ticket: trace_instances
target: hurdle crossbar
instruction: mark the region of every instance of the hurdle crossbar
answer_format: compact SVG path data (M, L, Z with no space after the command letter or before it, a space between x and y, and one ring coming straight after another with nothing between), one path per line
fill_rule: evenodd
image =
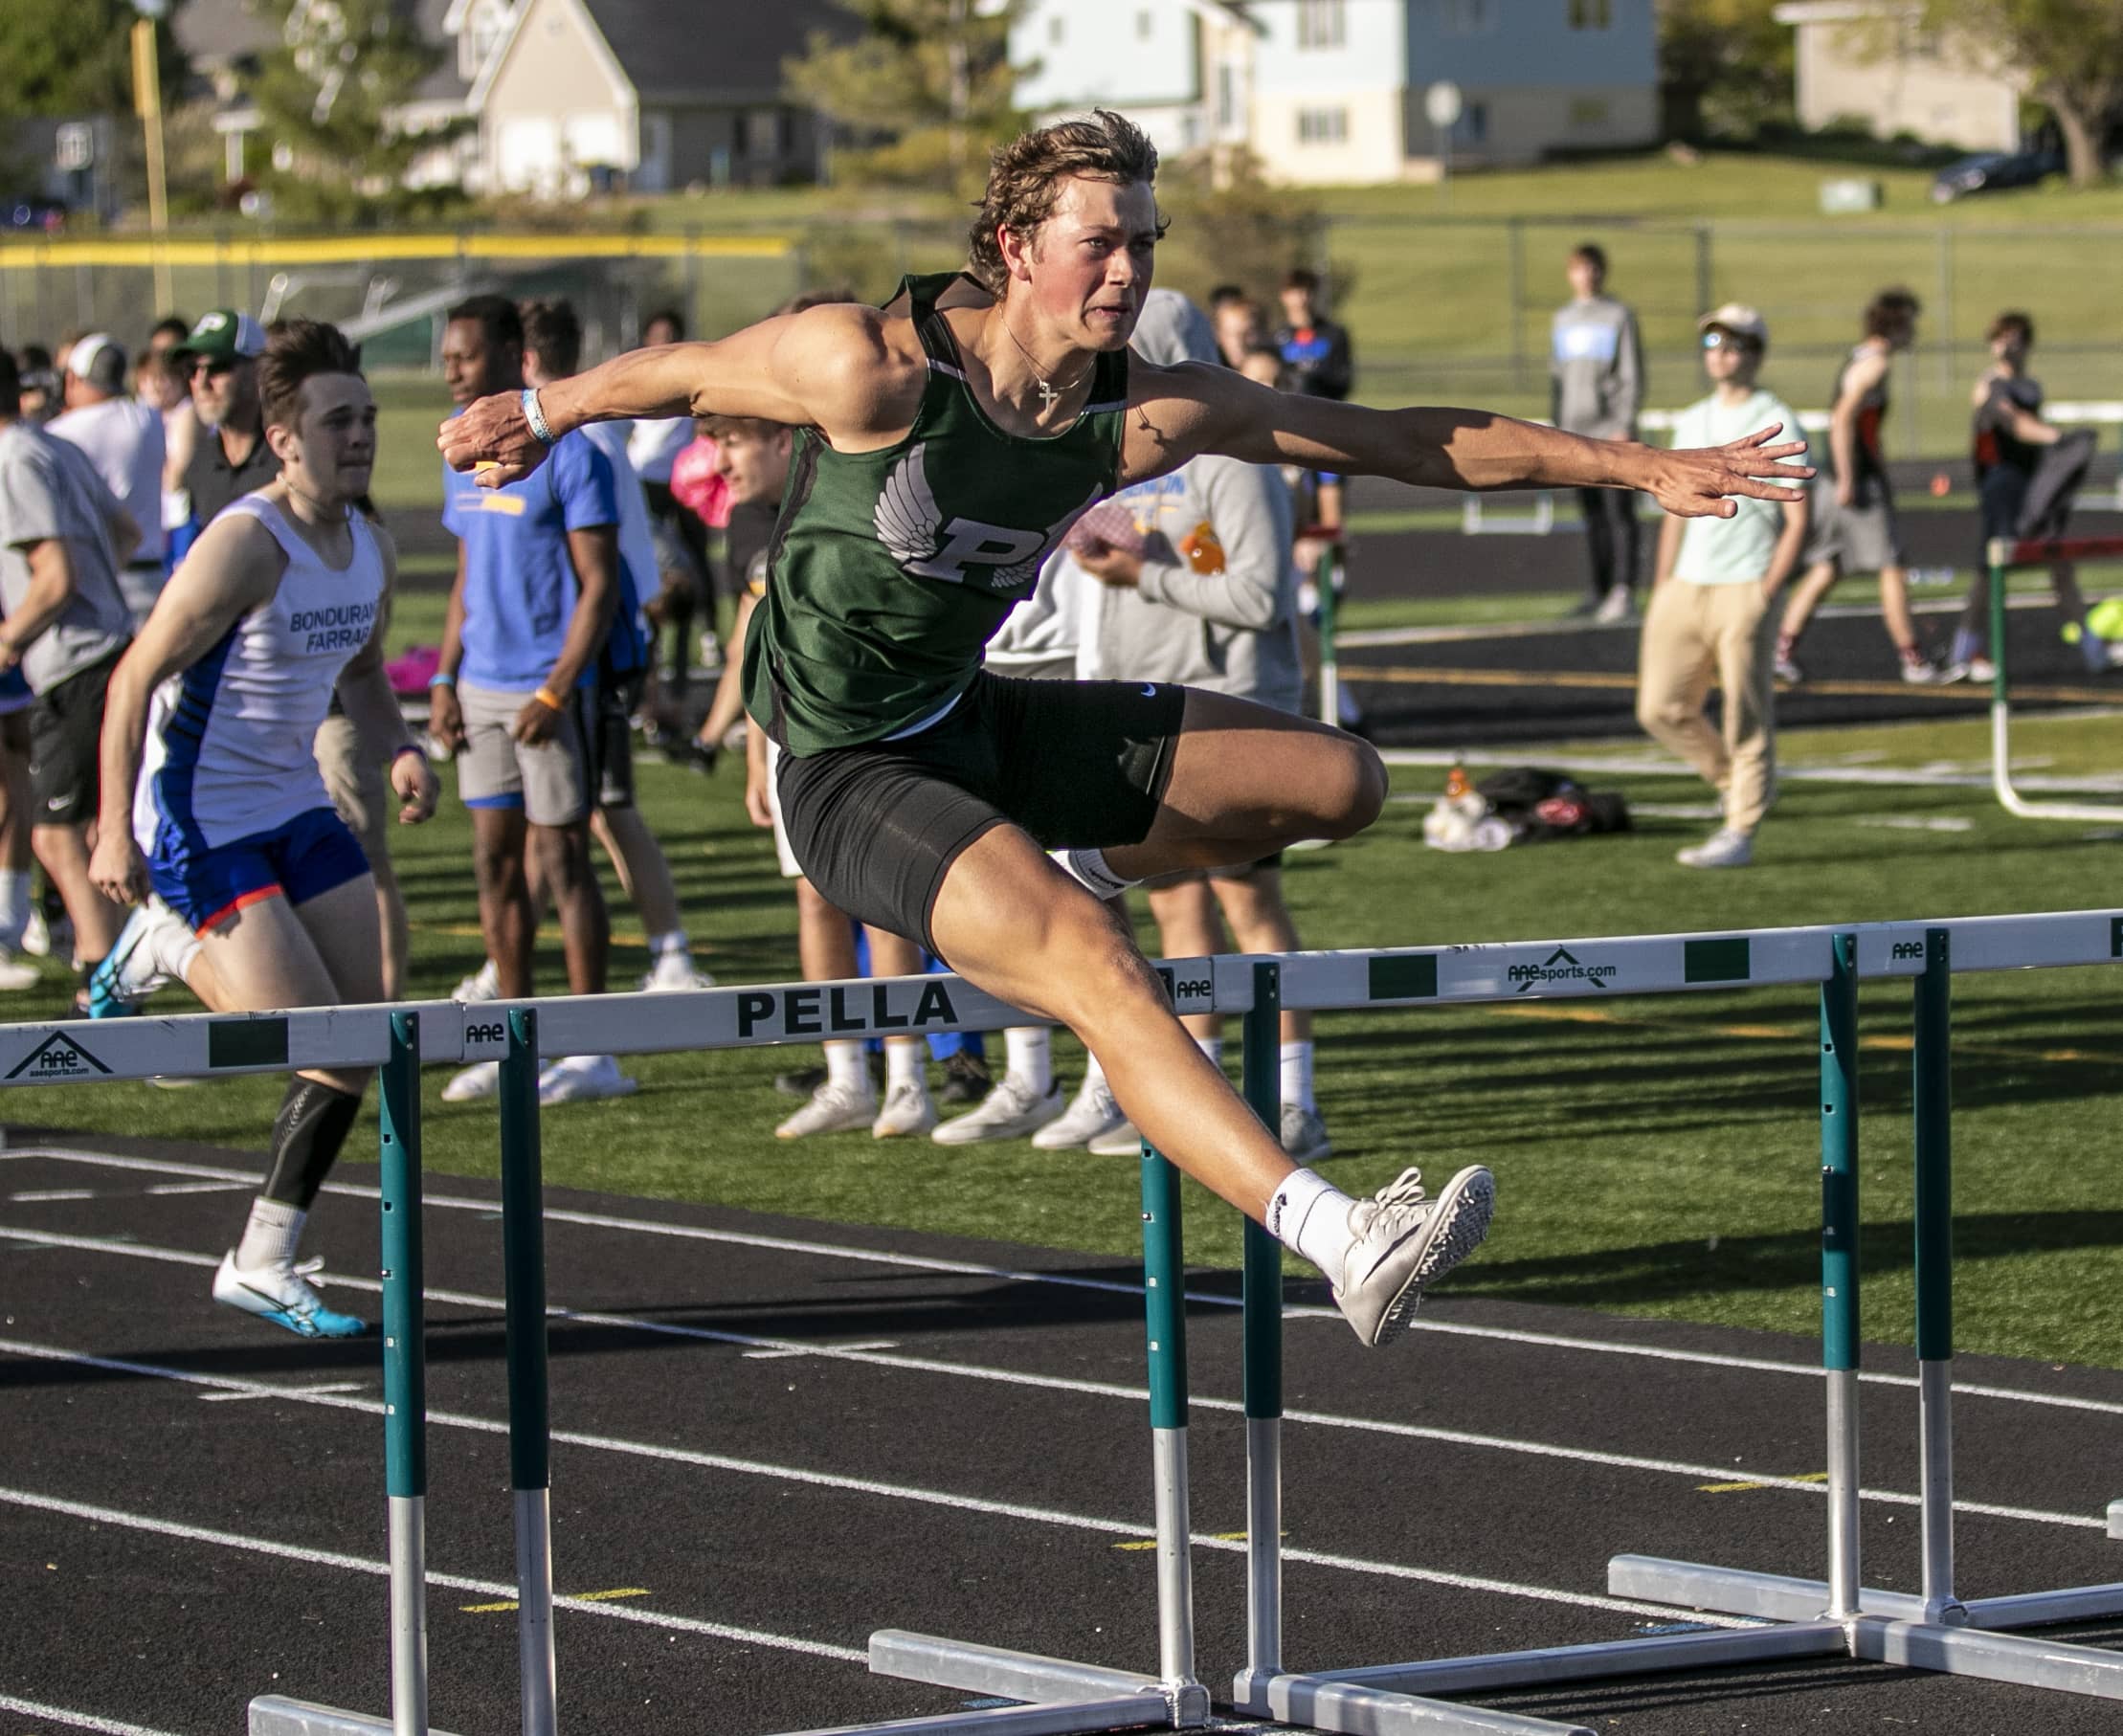
M2123 805L2032 800L2016 790L2011 777L2009 750L2010 711L2005 634L2005 588L2010 571L2067 560L2123 557L2123 537L2032 540L1993 539L1985 545L1990 583L1989 628L1992 663L1991 735L1993 789L2001 806L2017 818L2099 823L2123 820Z

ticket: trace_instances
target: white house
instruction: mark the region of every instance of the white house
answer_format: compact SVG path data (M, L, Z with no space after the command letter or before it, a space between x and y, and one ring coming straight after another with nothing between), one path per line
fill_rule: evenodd
M1774 17L1796 30L1796 92L1799 120L1812 129L1859 119L1882 139L1908 133L1927 143L1957 146L1972 151L2018 149L2022 142L2020 116L2022 86L1977 39L1924 29L1918 8L1893 0L1792 0L1776 8Z
M1012 62L1028 69L1017 87L1020 103L1042 116L1106 102L1145 124L1163 150L1243 142L1275 178L1303 183L1358 183L1436 178L1441 144L1425 117L1424 93L1439 80L1460 86L1464 110L1447 145L1453 164L1528 163L1556 150L1623 147L1654 143L1659 130L1652 0L1036 0L1013 28Z

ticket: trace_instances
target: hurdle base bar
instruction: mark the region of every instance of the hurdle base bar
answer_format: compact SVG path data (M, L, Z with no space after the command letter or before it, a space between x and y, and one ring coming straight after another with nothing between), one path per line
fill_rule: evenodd
M249 1736L392 1736L394 1726L391 1718L370 1716L274 1695L256 1698L249 1703ZM430 1729L427 1736L447 1736L444 1732Z
M1169 1682L1150 1676L980 1644L895 1630L881 1630L870 1636L869 1659L872 1672L966 1692L1028 1703L1022 1710L1075 1717L1079 1722L1040 1723L1038 1729L1084 1732L1146 1728L1199 1728L1210 1721L1209 1691L1196 1681ZM953 1714L941 1721L921 1720L877 1726L885 1729L952 1730L988 1728L986 1725L961 1725L950 1720L973 1714Z
M2110 1502L2107 1514L2107 1526L2108 1536L2112 1539L2123 1539L2123 1499Z
M1099 1701L975 1708L944 1715L814 1730L796 1736L930 1736L963 1732L967 1736L1075 1736L1076 1732L1121 1731L1150 1727L1142 1713L1143 1695L1132 1695Z
M1234 1703L1243 1711L1360 1736L1452 1730L1495 1733L1573 1730L1583 1727L1438 1701L1433 1696L1548 1687L1571 1682L1703 1670L1799 1658L1850 1655L1845 1624L1823 1619L1769 1628L1714 1631L1299 1674L1240 1673L1234 1683Z
M1823 1614L1830 1592L1825 1582L1639 1556L1618 1556L1609 1563L1609 1591L1612 1595L1782 1622L1806 1621ZM2123 1581L1958 1601L1944 1620L1925 1621L1924 1600L1919 1594L1865 1588L1859 1594L1860 1614L1899 1623L1993 1632L2109 1618L2123 1614Z

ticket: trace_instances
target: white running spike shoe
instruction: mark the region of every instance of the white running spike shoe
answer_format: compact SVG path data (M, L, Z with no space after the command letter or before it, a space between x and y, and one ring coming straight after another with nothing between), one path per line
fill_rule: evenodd
M1024 1138L1049 1126L1064 1115L1067 1108L1059 1081L1052 1081L1043 1093L1017 1075L1007 1073L975 1108L936 1127L931 1138L940 1145L953 1146L987 1141Z
M452 1077L440 1093L444 1102L462 1102L483 1101L497 1096L499 1091L500 1062L493 1060L475 1062Z
M846 1087L830 1079L816 1087L804 1105L775 1128L776 1137L786 1140L869 1127L879 1115L879 1102L873 1090Z
M1721 828L1702 844L1684 848L1676 853L1676 859L1680 864L1702 869L1742 868L1751 865L1753 857L1751 836L1728 827Z
M500 997L497 968L491 959L483 962L478 971L459 982L450 998L461 1003L473 1003L492 1001Z
M637 1081L622 1073L612 1055L581 1055L559 1057L543 1069L538 1081L538 1100L542 1108L570 1102L630 1096L638 1089Z
M1334 1287L1334 1300L1359 1339L1373 1348L1388 1344L1405 1329L1419 1305L1423 1288L1456 1266L1482 1243L1494 1211L1494 1177L1485 1166L1470 1166L1460 1170L1434 1200L1426 1197L1418 1168L1410 1168L1374 1196L1353 1202L1347 1218L1356 1239L1346 1257L1343 1278Z
M662 954L657 958L649 971L640 979L639 988L644 992L674 992L705 990L716 987L716 978L695 964L689 952L681 951Z
M1065 1111L1034 1134L1032 1144L1039 1149L1056 1150L1082 1147L1124 1124L1126 1120L1102 1076L1088 1075Z
M1317 1110L1295 1102L1281 1104L1279 1118L1279 1142L1285 1155L1295 1164L1310 1166L1331 1155L1332 1147L1323 1119Z
M1135 1157L1140 1155L1143 1142L1142 1136L1131 1121L1124 1115L1107 1130L1087 1141L1087 1148L1094 1156Z
M889 1086L881 1108L871 1125L872 1137L879 1139L914 1136L928 1132L937 1125L938 1112L925 1083L909 1080Z
M238 1268L233 1249L224 1257L213 1280L212 1298L307 1338L348 1338L365 1336L370 1330L367 1321L330 1309L308 1280L322 1267L322 1262L277 1262L258 1268Z

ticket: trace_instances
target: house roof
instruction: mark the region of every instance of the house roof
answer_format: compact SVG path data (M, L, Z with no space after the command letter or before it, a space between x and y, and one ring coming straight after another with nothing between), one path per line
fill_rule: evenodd
M582 0L629 81L644 100L771 100L783 91L783 61L803 53L814 31L847 39L859 34L861 27L853 14L831 0L705 0L682 28L674 28L672 7L664 0Z
M250 56L257 56L273 47L279 39L279 9L264 0L185 0L174 11L169 25L175 44L188 60L222 64Z
M458 46L446 30L445 22L453 9L451 0L412 0L408 11L421 40L441 53L435 66L415 84L405 100L412 102L462 103L470 93L471 82L459 75Z

